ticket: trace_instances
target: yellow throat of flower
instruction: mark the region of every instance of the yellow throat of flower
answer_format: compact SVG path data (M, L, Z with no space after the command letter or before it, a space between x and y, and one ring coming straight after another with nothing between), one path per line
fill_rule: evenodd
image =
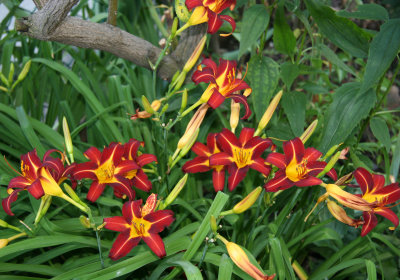
M115 181L114 174L115 167L112 161L110 160L105 162L101 165L98 168L95 172L96 175L98 179L99 183L111 183Z
M286 174L287 178L294 182L300 181L301 180L305 178L308 172L307 167L306 169L307 161L308 160L304 160L299 163L298 164L295 158L289 163L289 164L286 168Z
M233 160L236 164L238 168L242 168L251 164L252 160L251 159L252 152L251 149L246 149L234 147L232 149L233 156Z
M142 218L133 218L132 221L130 235L131 238L135 238L141 236L149 236L149 234L148 232L152 224L153 223L151 223L147 221Z

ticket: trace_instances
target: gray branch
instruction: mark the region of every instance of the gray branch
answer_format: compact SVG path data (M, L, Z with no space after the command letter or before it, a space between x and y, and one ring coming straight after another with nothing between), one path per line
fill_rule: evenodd
M137 65L151 69L151 65L149 61L154 65L162 50L147 41L106 23L96 23L88 21L76 17L66 16L72 7L79 0L36 0L35 3L37 2L44 4L43 8L26 18L19 19L16 23L16 29L29 37L46 41L52 41L84 48L96 49L109 52L117 56L130 61ZM164 79L171 79L176 70L180 70L193 51L199 41L206 31L204 23L204 25L194 26L183 32L178 45L174 52L164 57L158 68L158 76Z

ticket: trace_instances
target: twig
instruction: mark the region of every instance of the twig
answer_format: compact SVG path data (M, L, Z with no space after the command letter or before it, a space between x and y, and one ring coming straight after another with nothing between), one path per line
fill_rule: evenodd
M117 21L118 7L118 0L109 0L108 15L107 23L111 25L116 26Z

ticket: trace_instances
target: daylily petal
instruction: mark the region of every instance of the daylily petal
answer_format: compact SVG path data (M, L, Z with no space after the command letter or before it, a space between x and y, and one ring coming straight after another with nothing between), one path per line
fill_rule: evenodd
M373 190L373 194L372 192L371 195L377 198L381 204L387 205L395 202L400 199L400 189L397 183L393 183L378 190L377 191Z
M192 146L191 150L197 155L201 157L207 157L207 158L212 154L209 152L209 148L205 145L199 142L197 142Z
M11 189L18 188L25 189L25 188L31 184L32 183L25 178L26 177L19 176L11 179L8 185L8 188L13 188Z
M285 155L284 155L280 153L273 153L275 152L271 153L267 156L266 161L267 162L276 166L280 169L284 169L286 168Z
M146 220L152 223L151 228L147 231L150 233L158 233L164 230L165 227L167 227L175 220L173 216L173 212L170 210L158 210L160 211L153 212L143 217Z
M326 187L326 191L334 198L339 202L345 206L355 210L366 211L372 211L374 204L368 202L360 197L347 192L343 190L339 187L333 184L328 184Z
M101 154L101 164L102 164L107 161L112 161L115 166L117 166L120 162L124 153L124 148L121 144L113 142L109 146L104 148L102 153Z
M223 191L225 183L225 170L221 170L221 171L214 170L213 173L213 183L214 189L216 192L221 191Z
M23 190L21 189L17 189L19 190L14 190L8 197L3 199L2 202L2 206L4 210L6 213L7 214L11 216L14 216L14 214L11 210L11 203L15 202L17 200L18 196L18 193Z
M264 151L270 146L271 146L272 142L270 139L264 139L260 137L254 137L251 139L245 144L244 148L247 149L252 149L252 159L259 158Z
M283 148L286 160L286 164L288 165L292 160L294 157L296 160L298 164L302 161L305 151L304 145L300 139L296 138L291 140L283 143Z
M185 3L187 8L190 10L198 6L202 6L203 4L201 0L186 0Z
M372 175L365 169L361 167L359 167L353 173L356 180L360 187L363 194L370 192L372 190L374 183Z
M90 147L84 154L84 156L90 160L90 161L94 162L98 165L100 164L101 154L101 152L95 147Z
M252 128L248 128L246 127L242 129L239 136L239 142L245 144L250 140L252 139L254 135L254 131L256 131Z
M365 236L366 235L376 226L378 222L376 216L371 212L364 211L363 214L364 224L361 231L361 236Z
M142 200L140 199L141 200L129 201L123 204L122 211L123 216L127 222L127 223L131 224L132 222L132 220L136 219L141 218L141 210Z
M258 158L252 161L254 162L249 167L260 172L266 176L268 176L271 170L271 167L266 165L265 164L264 160L262 158Z
M322 155L322 153L316 149L314 148L307 148L305 149L304 158L308 161L315 161L319 159Z
M302 187L318 185L322 183L323 182L322 180L312 176L310 176L306 178L298 181L294 183L297 187Z
M209 150L210 153L216 153L220 151L217 145L217 139L216 141L217 133L210 133L207 137L207 146Z
M136 160L139 166L141 166L141 167L148 164L152 162L157 162L157 159L155 155L151 154L143 154L138 157L137 158Z
M207 102L208 105L214 109L215 109L221 105L225 100L226 98L215 88L214 88L212 93L210 97Z
M201 70L201 71L199 70L195 71L192 76L192 81L196 84L200 84L198 83L203 82L210 83L208 82L215 83L215 79L213 70L207 67L206 67Z
M210 166L225 165L229 165L233 163L232 158L229 154L224 152L220 152L211 156L209 159Z
M64 170L64 166L60 159L48 157L44 162L43 161L42 167L46 167L54 176L53 176L55 180L58 180Z
M380 215L384 217L392 222L395 228L399 225L399 219L397 215L390 209L386 208L380 208L378 209L374 209L374 211L375 213Z
M331 170L326 173L326 175L328 175L333 181L337 181L337 174L335 169L333 167Z
M192 173L205 172L211 170L211 169L209 165L209 161L208 157L197 157L187 162L182 166L182 170L186 173Z
M223 128L222 132L217 135L217 141L222 150L227 153L231 155L233 154L232 147L232 146L241 147L241 144L234 134L232 132L225 128Z
M104 227L107 229L115 231L122 232L128 229L130 229L130 224L128 224L124 218L125 217L118 216L114 216L116 217L105 218L104 217L103 222L106 223Z
M217 72L217 65L213 60L209 58L206 58L202 60L201 65L202 65L206 66L203 68L209 67L214 75L215 76Z
M235 164L233 164L229 166L228 171L229 175L228 180L228 187L229 191L233 191L239 183L243 180L246 175L249 168L248 166L241 168L237 168Z
M92 162L84 162L86 163L81 163L76 166L73 172L73 177L78 180L80 180L84 178L88 178L93 180L97 180L97 177L95 171L96 170L98 166L96 163Z
M247 97L243 95L237 94L231 94L225 97L227 98L231 98L237 103L241 103L245 108L245 115L240 119L248 119L250 116L252 112L251 113L250 107L247 101Z
M126 159L132 160L136 158L137 152L139 148L142 144L142 146L144 145L143 142L137 140L132 138L132 139L128 140L130 141L124 145L124 155Z
M114 242L110 251L109 256L112 260L116 260L127 255L139 242L141 238L142 237L131 238L130 235L130 231L128 230L119 234L115 241Z
M267 182L264 186L267 192L275 192L279 190L282 190L287 189L293 186L294 184L294 182L293 182L287 178L284 170L280 170L275 173L275 177Z
M27 187L27 189L31 195L37 199L41 198L45 193L41 184L41 183L39 179L36 179L31 185Z
M110 183L110 186L113 187L114 191L120 194L123 194L127 196L129 200L133 200L135 197L135 193L133 189L131 187L130 181L122 176L117 175L114 177L118 180L116 182L112 183Z
M135 161L131 160L124 160L119 163L118 166L115 167L114 171L114 175L123 175L128 172L133 170L140 169L140 167Z
M385 181L385 177L381 175L376 174L372 174L373 178L374 185L373 187L375 193L377 191L384 187Z
M227 15L219 15L219 17L220 19L228 22L232 27L232 31L228 34L221 34L221 36L226 36L231 34L235 31L236 27L236 24L232 17L231 17Z
M36 149L32 150L34 151L31 151L26 154L21 156L21 170L23 171L24 177L27 177L33 180L37 178L37 172L40 167L41 167L42 163L38 156L37 155Z
M93 202L95 202L103 192L105 187L105 184L102 184L97 181L93 181L90 186L89 191L86 198L90 201Z
M152 233L148 236L144 236L142 237L143 239L153 252L160 258L164 257L166 254L164 244L161 238L158 234Z
M148 192L152 189L152 185L146 174L141 170L139 170L135 177L132 180L133 185L137 188L143 190L143 191Z

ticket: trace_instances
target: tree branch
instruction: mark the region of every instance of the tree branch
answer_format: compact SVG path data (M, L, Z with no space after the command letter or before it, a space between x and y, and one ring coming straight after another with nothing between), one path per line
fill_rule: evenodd
M15 25L17 30L32 38L47 41L52 41L84 48L103 50L130 61L137 65L151 69L149 61L154 64L162 50L149 42L111 25L105 23L101 24L83 20L79 18L75 17L66 16L69 11L79 0L44 0L35 0L36 2L45 3L42 9L28 17L18 20ZM171 79L174 73L182 67L191 54L206 30L204 25L194 26L182 33L181 39L175 51L172 54L166 55L160 64L157 72L160 77L164 79Z

